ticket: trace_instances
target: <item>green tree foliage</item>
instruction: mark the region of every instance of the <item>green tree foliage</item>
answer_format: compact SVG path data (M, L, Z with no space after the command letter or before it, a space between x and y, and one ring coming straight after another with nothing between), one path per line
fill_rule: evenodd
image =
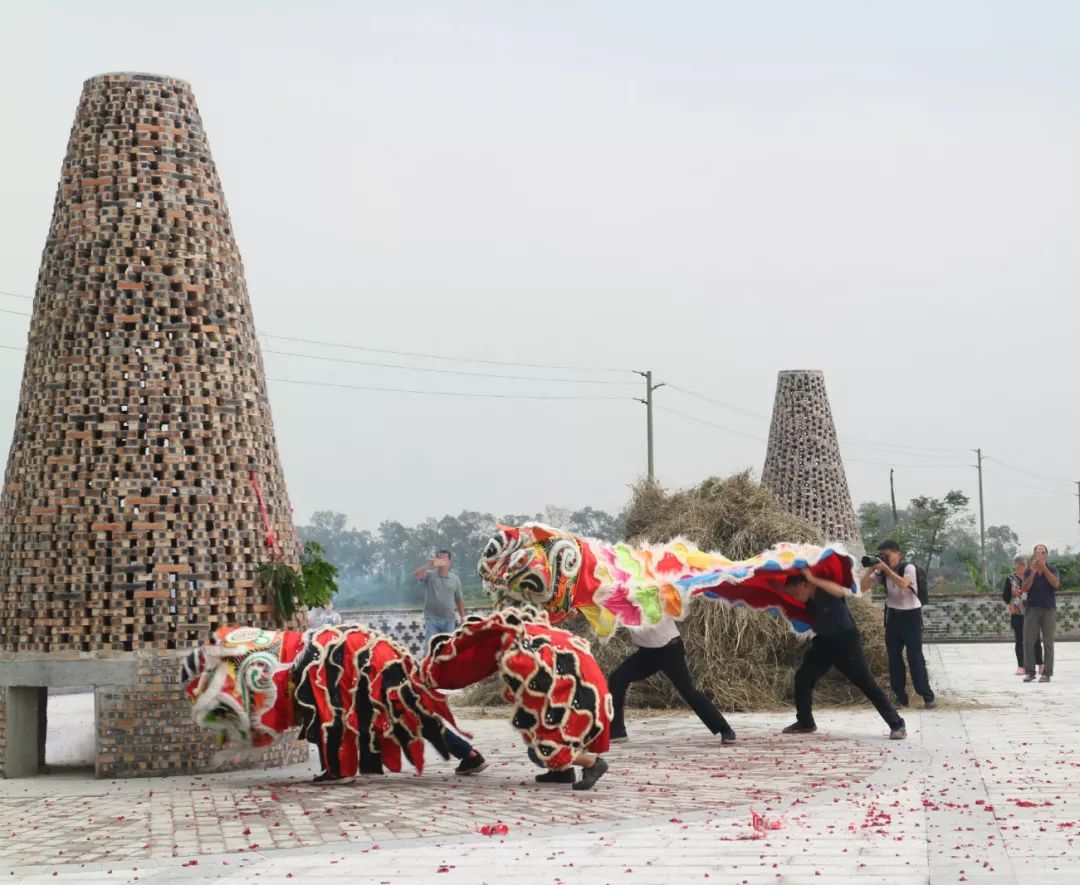
M475 569L482 548L499 523L515 525L531 521L548 521L574 533L610 540L622 538L622 518L591 507L574 511L549 506L543 514L508 514L499 518L489 513L470 511L425 520L413 527L391 520L382 521L374 532L349 528L345 514L329 511L316 511L308 525L298 526L298 532L305 545L313 541L322 546L328 559L337 565L340 590L335 600L338 607L415 607L423 602L423 589L412 577L414 570L442 549L450 550L466 597L479 598L483 593Z
M1020 552L1018 534L1009 525L993 525L986 528L986 547L988 587L982 586L979 537L975 518L966 495L954 490L941 498L919 497L912 500L909 507L897 509L897 524L893 520L889 502L864 502L858 507L857 514L864 545L871 551L883 540L892 538L900 543L907 557L926 567L932 579L940 578L951 583L969 583L981 589L995 590L1012 570L1014 557ZM1051 551L1051 560L1061 568L1063 577L1077 573L1066 582L1067 586L1080 586L1080 562L1074 554Z

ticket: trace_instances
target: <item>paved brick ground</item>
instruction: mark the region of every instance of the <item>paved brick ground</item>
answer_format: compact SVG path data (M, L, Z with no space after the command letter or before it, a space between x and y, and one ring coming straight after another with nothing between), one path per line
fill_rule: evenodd
M1080 882L1080 720L1069 675L1080 663L1080 645L1059 645L1059 675L1051 685L1024 685L1012 675L1007 645L932 646L928 653L939 692L961 703L935 712L906 711L911 740L891 743L872 708L821 712L818 736L796 739L777 735L791 714L731 716L741 742L724 748L687 715L635 721L630 740L608 754L613 769L592 794L536 785L515 735L501 717L470 722L493 766L474 778L454 778L451 763L433 762L422 776L391 775L337 788L315 788L302 768L201 777L104 782L66 775L0 783L0 874L29 882L71 878L87 881L162 881L221 878L249 881L489 882L515 880L578 882L705 880L724 882L956 882ZM751 808L780 825L776 830L756 831L751 825ZM477 828L501 821L510 829L505 837L484 837Z

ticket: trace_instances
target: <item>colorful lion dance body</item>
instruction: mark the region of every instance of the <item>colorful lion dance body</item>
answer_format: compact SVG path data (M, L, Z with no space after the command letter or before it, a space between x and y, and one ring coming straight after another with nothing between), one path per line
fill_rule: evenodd
M582 753L597 754L608 750L613 705L602 670L594 659L585 640L552 626L545 612L509 608L481 617L471 615L455 633L434 637L430 653L420 665L423 681L442 690L466 687L498 672L503 683L503 697L513 708L512 722L528 747L532 761L555 772L568 770Z
M581 611L599 637L610 636L619 625L630 627L653 626L667 619L680 620L686 616L690 602L700 596L765 610L782 616L800 633L809 629L805 604L785 592L786 576L807 567L816 575L855 589L853 558L840 548L803 544L781 544L750 559L735 562L717 553L704 552L683 539L660 545L612 544L571 534L537 523L528 523L519 527L501 526L484 548L477 572L498 603L526 603L544 608L556 625L574 609Z
M561 773L608 749L613 704L602 672L584 640L551 626L545 613L506 609L482 618L470 617L455 633L434 638L430 654L418 665L406 651L386 637L361 625L319 628L303 633L230 626L215 631L212 642L189 653L182 667L182 677L196 723L217 730L223 738L258 747L275 743L299 725L300 736L318 747L327 781L338 781L363 773L400 770L403 756L422 773L425 741L448 759L447 728L458 729L441 690L463 688L499 671L504 685L504 697L513 707L512 724L523 736L534 763ZM591 783L608 767L602 762L592 770Z
M317 745L328 779L349 778L361 772L400 771L402 755L420 772L423 768L425 739L444 759L449 757L444 731L455 722L442 694L418 681L414 659L392 640L365 626L323 627L303 633L244 627L222 627L213 634L213 642L192 651L183 663L182 680L192 702L195 723L217 730L223 738L261 748L280 740L298 725L301 737Z

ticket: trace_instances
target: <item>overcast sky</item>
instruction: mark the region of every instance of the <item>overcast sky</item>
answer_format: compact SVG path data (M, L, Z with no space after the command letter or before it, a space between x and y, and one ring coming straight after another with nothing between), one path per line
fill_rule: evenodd
M985 479L987 524L1012 524L1025 544L1077 545L1080 414L1075 397L1080 266L1080 3L1058 2L581 2L60 3L0 3L0 291L32 295L69 130L84 78L113 70L140 70L184 78L194 88L230 207L258 326L266 333L396 350L520 363L652 370L660 380L767 417L778 369L824 369L855 501L888 498L888 465L896 465L898 498L976 490L973 447L990 456ZM549 505L619 508L646 465L640 379L628 372L546 371L394 357L263 338L263 348L472 372L583 379L539 382L386 369L265 354L270 378L473 393L616 397L593 402L427 396L269 382L275 425L297 522L319 509L343 510L359 528L458 511L535 512ZM657 478L675 488L763 462L768 422L668 388L657 391L657 404L743 435L657 412ZM13 430L23 353L0 348L0 446L5 452ZM0 345L24 346L29 318L0 312ZM0 309L28 311L32 302L0 294ZM910 454L855 445L854 440L912 449Z

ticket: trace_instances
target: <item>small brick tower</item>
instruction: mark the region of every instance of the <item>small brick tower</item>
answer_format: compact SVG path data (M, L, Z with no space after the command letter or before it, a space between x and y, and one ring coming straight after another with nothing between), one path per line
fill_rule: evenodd
M208 733L196 730L177 679L177 656L219 624L268 624L271 606L254 584L256 566L270 559L269 537L287 560L296 558L296 539L272 424L263 370L242 265L221 187L191 88L182 81L146 74L120 73L97 76L85 82L69 140L36 290L16 424L0 504L0 763L9 777L33 774L43 763L46 688L62 684L96 686L97 775L159 774L207 768L215 751ZM264 763L296 758L301 746L276 748Z
M849 551L857 555L863 550L858 524L852 504L822 371L817 370L788 370L779 372L762 481L792 514L806 520L823 531L828 541L841 541Z

